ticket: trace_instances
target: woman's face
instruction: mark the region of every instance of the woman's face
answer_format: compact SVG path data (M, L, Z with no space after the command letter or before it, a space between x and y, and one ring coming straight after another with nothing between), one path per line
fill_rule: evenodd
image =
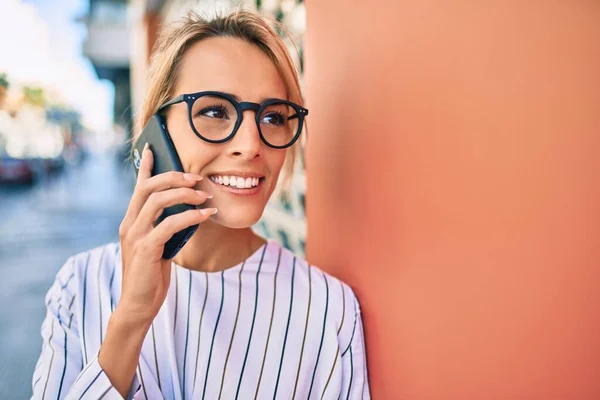
M213 195L203 206L218 208L218 213L211 217L213 221L230 228L247 228L259 220L266 204L275 187L287 150L269 148L260 138L253 111L243 111L243 121L234 137L226 143L213 144L200 139L189 126L187 104L181 103L168 108L167 127L177 150L185 171L200 174L205 178L196 187ZM286 99L285 86L274 64L258 47L238 38L221 37L202 40L188 49L183 58L180 72L173 96L204 91L217 91L234 95L241 101L260 103L269 98ZM258 187L239 189L224 185L227 180L231 181L232 177L236 179L259 178ZM215 115L213 111L208 113L209 117Z

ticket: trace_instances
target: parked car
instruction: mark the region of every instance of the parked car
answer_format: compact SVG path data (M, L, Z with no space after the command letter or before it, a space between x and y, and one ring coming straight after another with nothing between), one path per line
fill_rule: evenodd
M0 157L0 182L5 183L13 183L32 184L35 180L36 175L34 163L32 160L15 158L7 156Z

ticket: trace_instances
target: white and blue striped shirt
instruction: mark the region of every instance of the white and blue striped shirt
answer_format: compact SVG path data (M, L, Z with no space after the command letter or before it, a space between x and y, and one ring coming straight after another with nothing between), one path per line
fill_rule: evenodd
M129 398L140 399L370 399L360 307L351 288L335 278L308 264L274 242L269 241L242 263L224 271L208 273L189 270L173 263L171 284L166 299L145 338ZM121 260L119 244L111 244L71 257L59 271L55 282L46 296L47 314L42 326L43 348L33 376L33 399L122 399L97 362L97 354L103 341L110 316L119 300L121 285Z

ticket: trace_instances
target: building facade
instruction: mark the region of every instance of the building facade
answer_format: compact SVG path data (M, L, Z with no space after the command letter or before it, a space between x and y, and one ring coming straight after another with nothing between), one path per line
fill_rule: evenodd
M111 81L114 85L114 123L125 131L131 132L132 126L130 63L130 55L132 47L130 42L131 32L131 27L128 20L127 0L90 0L88 15L83 18L89 32L83 46L83 53L90 59L99 78Z

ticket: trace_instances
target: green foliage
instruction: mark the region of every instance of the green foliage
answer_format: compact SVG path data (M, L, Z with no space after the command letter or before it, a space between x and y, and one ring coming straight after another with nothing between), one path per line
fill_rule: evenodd
M47 103L44 91L44 89L37 87L32 87L24 86L23 89L23 96L25 102L30 104L36 106L44 107Z
M10 84L8 80L7 75L6 73L0 73L0 87L6 90L7 89L9 88Z

